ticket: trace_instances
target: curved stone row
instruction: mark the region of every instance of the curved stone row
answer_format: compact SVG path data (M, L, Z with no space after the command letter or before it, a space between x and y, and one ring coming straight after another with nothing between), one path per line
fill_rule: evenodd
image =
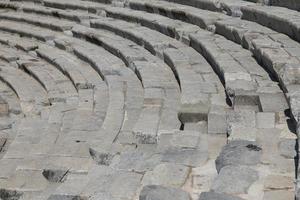
M165 152L160 159L156 160L158 161L162 159L166 160L168 159L170 163L168 166L167 164L167 169L171 167L171 168L176 167L175 163L179 162L178 165L181 163L185 163L188 165L197 165L202 163L205 159L206 155L205 151L206 151L205 147L201 145L201 149L190 150L182 152L183 158L182 156L181 160L183 161L177 160L178 155L175 155L181 153L182 150L180 150L182 145L189 145L184 143L182 144L173 143L175 144L171 144L173 149L169 149L169 148L164 150ZM128 156L132 157L132 155L136 155L138 159L139 159L141 163L150 155L146 154L145 150L142 150L142 149L137 152L133 151L133 152L129 151L124 153L121 157L122 160L127 158ZM61 48L65 48L69 50L75 49L72 45L72 40L67 40L70 38L58 38L60 39L55 40L56 45ZM108 164L102 161L100 157L96 157L100 154L95 153L95 149L91 147L90 153L91 153L95 160L99 161L98 164ZM140 168L138 163L135 163L138 165L134 166L129 166L132 165L133 164L129 163L127 163L131 165L127 166L123 164L119 166L118 164L114 167L117 168L121 169L125 167L135 167L133 168L137 170ZM87 49L82 49L78 48L80 47L79 45L75 52L76 55L81 56ZM58 188L57 192L58 193L50 198L52 198L64 196L66 194L63 194L59 193L59 189ZM187 139L191 137L191 138L195 138L195 139L199 137L197 133L194 133L194 136L190 135L184 136L188 138ZM152 163L151 161L147 161L149 162L150 166L145 169L147 169L152 166L156 165L156 162ZM29 198L30 193L27 193L23 194L24 199L25 198ZM194 159L188 158L190 157L189 153L194 154ZM100 137L101 139L105 141L106 139L109 144L108 139L110 138ZM181 181L184 181L187 174L181 178ZM23 31L26 30L25 25L23 25ZM73 181L72 180L72 175L70 175L70 179L67 180ZM90 184L93 184L93 181L91 179ZM36 193L31 193L31 195L38 194ZM198 158L197 159L197 155L202 156ZM118 88L112 88L115 89L111 91L114 91ZM174 154L174 158L172 158L172 154ZM172 135L167 136L172 138ZM139 178L139 175L134 177ZM99 144L100 140L99 142L98 140L98 146ZM173 162L176 162L173 164L171 164ZM175 141L177 140L174 137ZM131 175L129 174L124 174L127 175ZM97 141L95 141L96 145ZM110 150L113 151L113 149ZM99 171L99 169L96 170ZM90 172L93 173L93 171ZM95 56L94 59L96 58ZM168 156L170 155L171 157ZM91 187L86 187L89 188Z
M21 139L16 137L4 159L11 165L19 166L15 172L14 166L1 182L1 198L30 199L60 199L64 198L81 199L190 199L189 193L193 199L209 200L214 199L292 199L294 195L294 160L297 156L295 150L295 136L289 128L286 121L292 121L284 113L288 106L281 90L268 74L277 75L265 62L257 58L267 55L256 53L252 39L244 39L240 42L232 36L228 24L222 26L222 22L227 22L234 19L219 13L214 13L209 21L200 15L193 23L181 15L167 16L176 20L161 16L166 9L160 6L165 3L148 6L141 11L112 7L123 3L115 1L99 1L95 2L79 1L66 2L47 0L41 4L4 4L18 7L18 12L5 11L1 20L0 29L4 31L38 39L35 43L39 47L31 47L27 42L35 40L24 39L1 42L21 49L45 59L56 71L65 75L71 82L78 93L78 107L70 108L63 105L50 105L50 113L49 122L37 129L30 126L34 122L44 124L43 121L29 119L21 125L17 136L28 135L27 131L32 132L47 130L41 143L34 144L30 152L43 158L25 158L26 162L20 161L24 154L14 154L14 150L23 147L17 143ZM179 96L187 98L193 97L184 93L188 84L195 87L198 79L214 85L218 91L217 96L202 105L210 107L207 120L204 115L196 120L183 120L179 104ZM94 111L91 101L98 78L104 78L108 88L100 91L107 93L107 110L101 105L103 94L99 93L99 120L105 117L102 125L85 115L86 111ZM225 96L219 81L208 64L200 55L204 56L222 80L233 105L232 109L224 105ZM47 91L46 83L51 83L40 70L33 67L24 71L33 73ZM64 19L71 20L74 25L66 31L56 28L66 23ZM15 59L14 54L3 53L0 57L8 63ZM217 32L225 37L218 36L188 23L196 24ZM54 147L40 148L47 141L52 141L56 138ZM252 57L252 52L261 63L268 67L266 72ZM248 46L251 52L228 40ZM91 73L97 72L90 82L87 71ZM221 128L212 129L214 124L224 123ZM177 117L178 112L182 124L180 130ZM64 113L62 123L59 116L62 108ZM228 133L228 138L224 135L215 135L211 133ZM23 6L29 10L25 14L21 12ZM46 134L56 129L59 134ZM158 15L148 13L158 9ZM194 82L188 83L189 77L194 77ZM207 92L203 92L197 97L201 99ZM208 95L216 94L213 90L209 90ZM144 5L145 1L133 1ZM76 66L76 73L72 70L72 65ZM52 16L46 22L46 15ZM221 150L227 139L228 144ZM46 111L41 116L47 117ZM63 127L62 132L56 128ZM18 158L14 161L10 156ZM63 123L57 127L53 125ZM291 41L285 38L286 43ZM79 21L81 25L74 24Z
M63 43L67 42L68 48L70 48L70 40L69 42L67 37L67 40L63 40L66 38L60 38L57 42L56 40L57 45L61 47L63 47ZM80 49L80 45L78 50L77 48L77 50L76 54L78 55L82 53L84 53L79 51L85 50L87 49ZM106 138L104 137L100 138L103 140L107 140L106 141L109 145L109 139L111 136ZM93 157L94 155L94 149L91 149L90 152L92 155ZM113 87L115 88L111 88L112 93L114 91L115 93L117 88ZM107 80L109 83L110 79L112 80L114 80L108 77ZM101 160L99 164L103 164L105 162L101 162ZM116 113L120 113L120 112L118 109ZM111 85L114 85L112 81ZM105 72L108 73L109 73L109 71ZM25 194L25 195L26 196L28 193ZM95 142L96 144L96 141L92 141ZM122 89L122 88L123 87L119 88ZM116 120L115 117L114 120ZM105 123L104 126L105 128ZM109 125L111 124L106 124ZM110 113L112 113L111 111Z
M298 1L296 0L268 0L264 2L264 3L268 5L275 6L285 7L290 9L299 11L300 9L300 5Z
M142 23L142 25L148 26L148 24L150 28L152 28L156 29L155 25L156 26L157 26L156 23L150 21L151 16L153 19L154 15L149 14L149 18L148 16L144 15L142 16L137 12L132 12L130 13L126 11L128 10L122 9L115 9L115 12L117 13L110 13L110 11L107 11L108 9L105 10L108 12L108 16L112 17L121 18L127 17L129 21L130 19L130 18L141 23ZM159 29L158 31L169 35L172 36L178 35L179 38L182 33L182 30L178 29L178 33L176 30L177 29L173 30L168 29L168 27L164 27L164 26L163 22L162 24L157 24L159 25L157 28ZM191 32L200 31L200 29L196 29L196 27L190 26ZM168 19L161 17L161 18L156 17L158 21L159 20L161 19L161 21L165 20L166 21ZM181 23L183 27L188 25ZM172 24L172 20L167 21L171 23L168 24ZM147 20L149 21L146 21L143 24L143 20ZM184 35L188 35L189 31L186 31L188 32ZM165 30L168 30L167 34L165 31ZM75 2L72 2L72 4L75 4ZM66 6L69 4L63 4ZM204 36L206 33L204 32L203 33ZM215 38L215 36L212 36L212 38ZM229 44L233 45L229 42L228 44ZM161 26L162 26L160 30L160 25ZM209 36L209 33L206 35ZM199 32L198 35L200 35ZM217 66L217 67L221 68L218 66ZM241 72L243 71L241 70L240 70ZM153 25L150 24L152 23ZM223 77L224 79L224 74Z
M163 0L163 1L176 3L184 5L187 5L202 9L205 9L217 12L223 12L231 16L241 16L241 7L247 6L249 5L253 5L253 3L241 0L219 0L221 1L213 0L191 0L187 1L181 0ZM131 2L134 4L134 1Z
M194 58L198 55L193 49L186 47L178 42L156 32L146 28L139 28L138 26L127 23L129 27L136 27L136 31L127 32L128 38L139 44L141 43L140 37L143 36L143 46L153 54L155 54L160 57L165 57L165 62L169 64L172 68L180 82L182 91L182 96L181 100L182 104L181 113L181 121L194 120L206 118L208 108L205 104L207 101L209 105L209 96L206 94L212 94L214 98L219 98L214 95L215 91L214 87L222 89L221 88L220 84L210 86L211 92L203 87L209 86L209 83L200 83L199 78L206 81L209 77L211 81L216 79L214 73L204 59L200 57L193 61L192 66L183 70L178 66L183 64L178 61L188 58ZM200 71L201 77L197 77L198 75L192 75L196 76L192 82L190 77L188 82L187 80L187 75L191 75L195 70ZM49 9L46 11L45 9L36 7L35 9L36 13L42 13L49 16ZM120 30L122 32L114 31L116 34L125 32L125 22L120 22L124 28ZM56 12L59 14L63 15L64 11L55 9L51 12ZM140 35L138 32L143 30L148 35ZM111 26L104 29L109 30L114 27L115 28L118 26ZM197 108L190 109L191 105L197 106ZM199 94L192 93L191 91L195 91L199 91ZM27 8L23 6L22 10L26 11ZM175 56L180 56L183 58L175 58ZM105 23L103 20L98 22L98 26L100 22ZM158 36L154 38L151 34ZM178 50L174 50L176 46ZM118 20L113 20L117 23Z

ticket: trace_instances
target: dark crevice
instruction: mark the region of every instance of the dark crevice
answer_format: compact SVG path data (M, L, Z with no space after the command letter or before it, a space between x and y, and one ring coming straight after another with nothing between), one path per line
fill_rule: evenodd
M181 123L180 130L182 130L183 132L185 125L184 123L183 123Z

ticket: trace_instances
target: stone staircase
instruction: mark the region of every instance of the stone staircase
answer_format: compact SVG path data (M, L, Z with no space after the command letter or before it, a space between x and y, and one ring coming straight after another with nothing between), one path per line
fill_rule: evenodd
M234 0L32 0L0 0L0 200L214 200L291 200L300 198L298 173L299 159L298 139L300 114L300 60L298 4L291 0L280 0L267 2Z

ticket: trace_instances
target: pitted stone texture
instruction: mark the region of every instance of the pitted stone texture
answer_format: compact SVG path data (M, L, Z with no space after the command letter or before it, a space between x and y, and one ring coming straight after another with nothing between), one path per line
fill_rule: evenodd
M221 170L219 174L215 180L212 185L212 191L223 193L232 194L236 194L247 193L247 192L249 188L259 177L258 173L254 170L248 167L244 166L226 166L221 169Z
M237 140L231 142L225 146L223 147L222 151L218 157L216 161L216 166L218 173L224 167L228 165L254 165L259 164L262 153L262 149L254 142L247 141L243 140Z
M189 194L179 189L154 185L148 185L150 186L145 186L142 190L139 197L139 200L181 200L190 200Z

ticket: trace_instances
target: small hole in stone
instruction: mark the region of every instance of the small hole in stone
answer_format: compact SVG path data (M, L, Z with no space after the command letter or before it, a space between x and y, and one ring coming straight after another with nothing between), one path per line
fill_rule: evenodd
M255 151L260 151L263 149L255 145L251 144L250 144L246 146L248 149Z

